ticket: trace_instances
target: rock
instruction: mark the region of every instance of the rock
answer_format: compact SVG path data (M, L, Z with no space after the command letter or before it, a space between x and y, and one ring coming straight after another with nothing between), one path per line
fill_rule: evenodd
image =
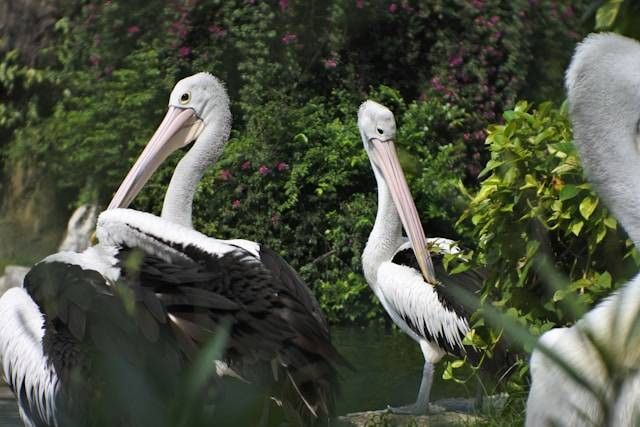
M59 251L63 251L82 252L90 246L90 239L95 229L97 218L97 207L94 205L85 204L76 209L69 220L65 237L59 247Z
M377 425L384 426L405 426L409 425L417 427L456 426L464 426L485 420L481 416L454 412L443 412L438 414L417 416L392 414L386 411L369 411L349 414L345 416L339 417L340 425L345 426L360 427Z
M4 276L0 277L0 295L12 287L21 286L25 276L29 270L28 267L13 265L9 265L5 267L5 272Z

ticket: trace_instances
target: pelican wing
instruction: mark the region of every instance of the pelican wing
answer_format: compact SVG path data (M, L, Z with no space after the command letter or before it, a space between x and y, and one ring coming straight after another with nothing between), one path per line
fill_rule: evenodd
M425 283L419 270L403 265L399 265L392 262L385 262L380 267L377 274L378 296L386 310L395 322L407 333L415 339L423 339L437 344L441 348L448 353L464 357L465 351L461 341L469 330L467 319L456 311L441 294L442 287L430 285Z

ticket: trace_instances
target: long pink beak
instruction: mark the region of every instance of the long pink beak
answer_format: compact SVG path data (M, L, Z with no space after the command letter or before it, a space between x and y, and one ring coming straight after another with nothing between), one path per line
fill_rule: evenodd
M419 266L423 276L428 283L437 284L432 261L427 246L425 234L406 180L397 156L393 140L382 141L375 138L371 140L376 163L380 168L389 187L395 205L400 217L401 221L410 241Z
M204 126L203 121L198 118L194 110L190 109L183 109L171 106L160 125L147 145L127 175L117 191L107 209L127 208L152 175L167 157L176 150L194 141L200 134Z

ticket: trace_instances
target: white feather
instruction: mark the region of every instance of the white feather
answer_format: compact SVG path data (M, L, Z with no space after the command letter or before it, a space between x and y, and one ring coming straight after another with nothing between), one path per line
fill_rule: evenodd
M119 247L123 245L131 247L139 247L168 261L172 259L185 257L182 253L160 242L167 242L187 246L191 245L209 254L221 255L236 250L238 246L243 247L258 259L260 247L257 243L242 239L228 240L220 240L211 238L188 227L182 226L148 213L127 209L114 209L103 212L98 219L98 227L96 233L102 245Z
M30 406L32 410L37 411L41 419L46 421L50 426L57 426L55 399L58 393L59 384L57 376L52 366L43 354L42 341L44 334L44 318L38 307L23 288L11 288L0 299L0 354L2 358L2 366L4 378L12 387L15 394L19 400L23 394L27 397L28 402L20 402L20 415L26 425L34 425L21 406Z
M409 267L395 264L391 262L385 262L379 267L377 275L378 279L374 291L388 313L399 327L416 341L423 340L426 333L432 336L443 336L450 345L462 347L462 337L470 330L466 319L447 309L441 304L434 287L426 283L419 271ZM422 336L416 334L401 317L409 318L413 324L418 326Z

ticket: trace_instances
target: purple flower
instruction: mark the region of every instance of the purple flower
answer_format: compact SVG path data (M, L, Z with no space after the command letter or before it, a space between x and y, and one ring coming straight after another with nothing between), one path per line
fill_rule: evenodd
M496 15L494 15L490 18L490 21L492 24L496 24L498 21L499 23L500 17Z
M444 87L440 82L439 78L436 76L432 78L431 82L433 86L436 91L440 92L444 90Z
M391 3L388 8L388 9L390 13L394 13L397 9L397 5L395 3Z
M364 0L356 0L356 7L360 9L362 9L364 6Z
M128 34L132 35L140 32L140 30L139 26L135 25L128 27L127 32Z
M459 55L455 55L451 57L449 63L450 67L457 67L461 65L462 65L463 61L462 57Z
M246 170L250 168L251 166L251 162L249 161L244 161L246 162L242 163L241 168L242 170Z
M236 199L232 201L231 204L233 208L237 208L239 207L241 203L240 200Z
M232 178L232 175L230 171L225 169L224 169L220 171L221 180L226 181Z
M287 9L289 5L289 1L287 0L279 0L279 6L282 12L283 12Z
M263 176L264 176L270 173L271 171L272 170L264 165L261 165L258 170L259 173Z
M333 59L325 59L323 62L325 68L330 69L336 68L338 63L337 64L337 60Z
M297 40L297 36L296 35L291 33L287 33L281 39L283 44L287 45Z
M566 18L571 18L574 16L574 12L571 6L570 5L565 8L563 15Z
M191 52L191 48L187 46L184 46L179 49L178 55L180 58L184 58L188 56Z
M276 167L278 171L283 171L289 169L289 165L287 163L283 162L279 162L276 166Z
M211 33L215 36L221 38L227 35L227 30L223 29L216 25L210 25L208 29L210 33Z

